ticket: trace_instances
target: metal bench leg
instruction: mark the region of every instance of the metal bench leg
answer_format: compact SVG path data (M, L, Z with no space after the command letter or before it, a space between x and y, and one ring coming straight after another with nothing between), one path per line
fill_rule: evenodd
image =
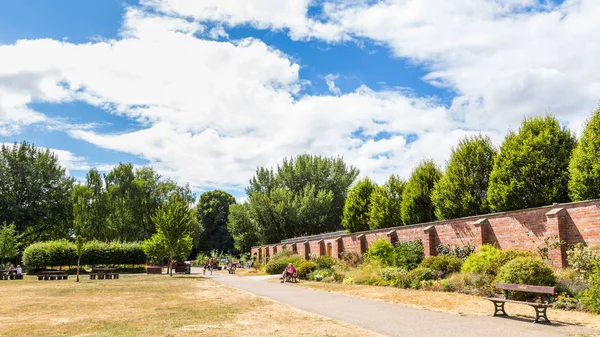
M533 323L539 323L543 322L544 323L549 324L551 323L547 317L546 313L547 307L541 307L543 308L538 307L534 307L534 308L536 312L536 317ZM540 321L541 318L544 321Z
M506 313L504 308L505 302L493 302L495 309L493 316L504 316L508 317L508 314Z

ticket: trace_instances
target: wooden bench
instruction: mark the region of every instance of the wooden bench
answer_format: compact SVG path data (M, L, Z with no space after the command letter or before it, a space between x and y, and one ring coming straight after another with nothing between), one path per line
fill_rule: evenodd
M536 313L536 317L533 323L538 323L542 318L544 323L550 323L549 319L547 318L546 311L555 292L555 288L546 286L538 286L514 284L497 283L495 288L504 290L504 298L491 297L487 299L494 303L495 309L493 316L508 316L504 308L505 303L525 304L534 308ZM524 301L509 300L509 291L523 292L541 294L545 295L543 303Z
M23 274L4 274L0 275L0 280L22 280L23 278Z
M90 280L95 280L96 278L101 279L119 279L119 274L117 273L91 273L90 276Z
M68 274L64 272L60 271L47 271L45 272L40 272L37 276L39 281L40 280L68 280Z

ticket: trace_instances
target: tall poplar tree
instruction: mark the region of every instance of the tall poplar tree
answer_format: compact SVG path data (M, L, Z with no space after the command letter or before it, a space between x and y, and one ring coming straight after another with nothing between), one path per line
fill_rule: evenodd
M572 156L569 167L570 178L569 183L569 195L573 201L596 199L600 198L600 106L590 117L587 122L580 140L575 149Z

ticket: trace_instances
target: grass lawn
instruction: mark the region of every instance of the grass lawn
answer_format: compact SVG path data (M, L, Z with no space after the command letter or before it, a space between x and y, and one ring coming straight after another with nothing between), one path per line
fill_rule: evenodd
M59 281L38 281L36 277L26 276L24 280L0 281L0 291L2 298L0 309L0 336L196 336L200 335L215 336L248 336L281 335L302 336L307 334L323 336L378 336L373 333L356 327L297 310L288 306L220 285L215 282L192 275L170 277L165 275L141 275L137 276L123 276L118 280L91 280L84 278L79 284L74 281L75 277Z
M462 315L491 315L494 310L491 302L482 297L450 292L440 292L362 285L347 285L335 283L326 283L303 281L296 286L337 293L363 298L395 303L437 311L447 312ZM582 312L558 310L548 308L548 317L551 321L556 323L560 322L586 326L591 328L600 329L600 316ZM534 309L526 305L522 305L508 303L504 306L509 315L526 317L534 319L535 315Z

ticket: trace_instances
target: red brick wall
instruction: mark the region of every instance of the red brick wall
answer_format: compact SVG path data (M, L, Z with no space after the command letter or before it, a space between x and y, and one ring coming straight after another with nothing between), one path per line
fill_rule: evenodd
M344 251L361 253L376 240L383 238L392 242L399 241L407 241L419 239L423 241L426 255L435 255L437 246L441 244L456 246L473 245L477 248L484 243L494 244L502 249L512 249L536 251L544 244L544 238L556 236L552 241L561 240L568 243L561 248L551 251L549 255L552 264L558 267L566 265L566 245L583 242L590 246L600 247L600 199L582 202L562 204L510 212L500 213L407 226L327 237L323 239L309 241L307 246L302 242L297 243L297 253L303 257L307 255L305 249L316 256L327 253L327 245L331 244L333 257L338 258L340 253ZM272 255L272 251L267 250L265 255ZM258 251L258 247L253 247L252 252ZM281 245L277 243L277 250L280 251Z

